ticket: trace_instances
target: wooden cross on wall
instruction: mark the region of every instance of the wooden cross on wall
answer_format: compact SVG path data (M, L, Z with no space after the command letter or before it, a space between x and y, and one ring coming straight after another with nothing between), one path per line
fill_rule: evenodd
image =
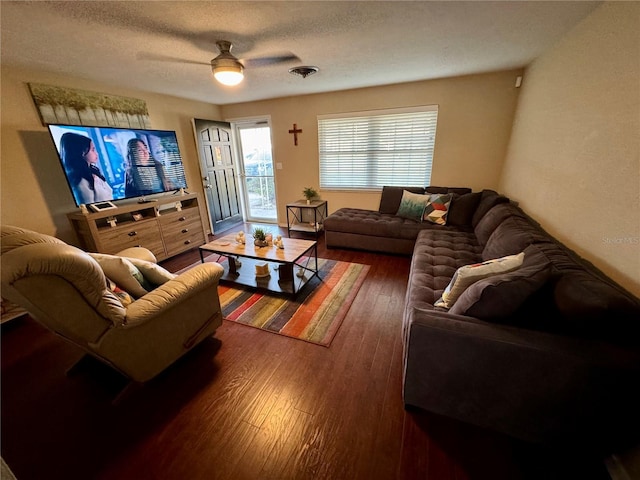
M302 129L298 129L296 123L293 124L293 129L291 129L290 128L289 133L294 135L294 145L297 146L298 144L298 133L302 133L303 131Z

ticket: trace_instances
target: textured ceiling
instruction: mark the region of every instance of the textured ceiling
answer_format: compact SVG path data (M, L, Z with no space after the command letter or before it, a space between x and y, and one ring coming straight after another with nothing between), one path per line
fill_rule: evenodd
M501 1L497 2L365 1L214 2L200 1L17 1L1 1L1 64L34 68L98 81L109 84L219 104L223 104L477 73L523 67L551 46L601 3L597 2ZM248 62L243 83L236 87L224 87L214 82L208 62L217 55L215 40L230 40L234 45L232 52L242 60L294 53L301 60L277 65L253 66ZM299 64L319 66L320 72L305 79L288 73L288 69Z

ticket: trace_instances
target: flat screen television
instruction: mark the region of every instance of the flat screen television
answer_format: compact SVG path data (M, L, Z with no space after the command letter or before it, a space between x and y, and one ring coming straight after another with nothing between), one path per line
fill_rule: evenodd
M84 204L94 204L138 197L144 200L145 196L187 188L183 164L179 149L175 131L51 124L48 128L59 157L66 179L77 206Z

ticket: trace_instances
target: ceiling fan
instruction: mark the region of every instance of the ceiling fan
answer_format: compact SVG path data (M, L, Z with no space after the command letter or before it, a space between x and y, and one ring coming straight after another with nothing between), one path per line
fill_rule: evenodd
M233 55L230 52L232 45L230 41L218 40L216 44L220 52L218 56L211 60L211 65L214 77L222 84L230 86L234 86L240 83L244 77L244 65Z
M155 54L140 54L138 58L149 60L177 62L204 65L210 65L214 76L217 81L225 85L232 86L239 84L244 79L244 69L249 68L265 66L301 60L291 52L280 55L247 59L240 60L231 53L232 43L226 40L216 40L216 44L220 53L208 63L195 61Z

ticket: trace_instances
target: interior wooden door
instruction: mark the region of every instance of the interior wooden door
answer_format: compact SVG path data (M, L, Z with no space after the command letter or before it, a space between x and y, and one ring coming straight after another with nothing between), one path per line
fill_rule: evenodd
M236 172L236 164L233 157L233 148L230 123L198 119L194 119L193 121L206 200L209 212L212 230L216 234L229 229L243 221Z

